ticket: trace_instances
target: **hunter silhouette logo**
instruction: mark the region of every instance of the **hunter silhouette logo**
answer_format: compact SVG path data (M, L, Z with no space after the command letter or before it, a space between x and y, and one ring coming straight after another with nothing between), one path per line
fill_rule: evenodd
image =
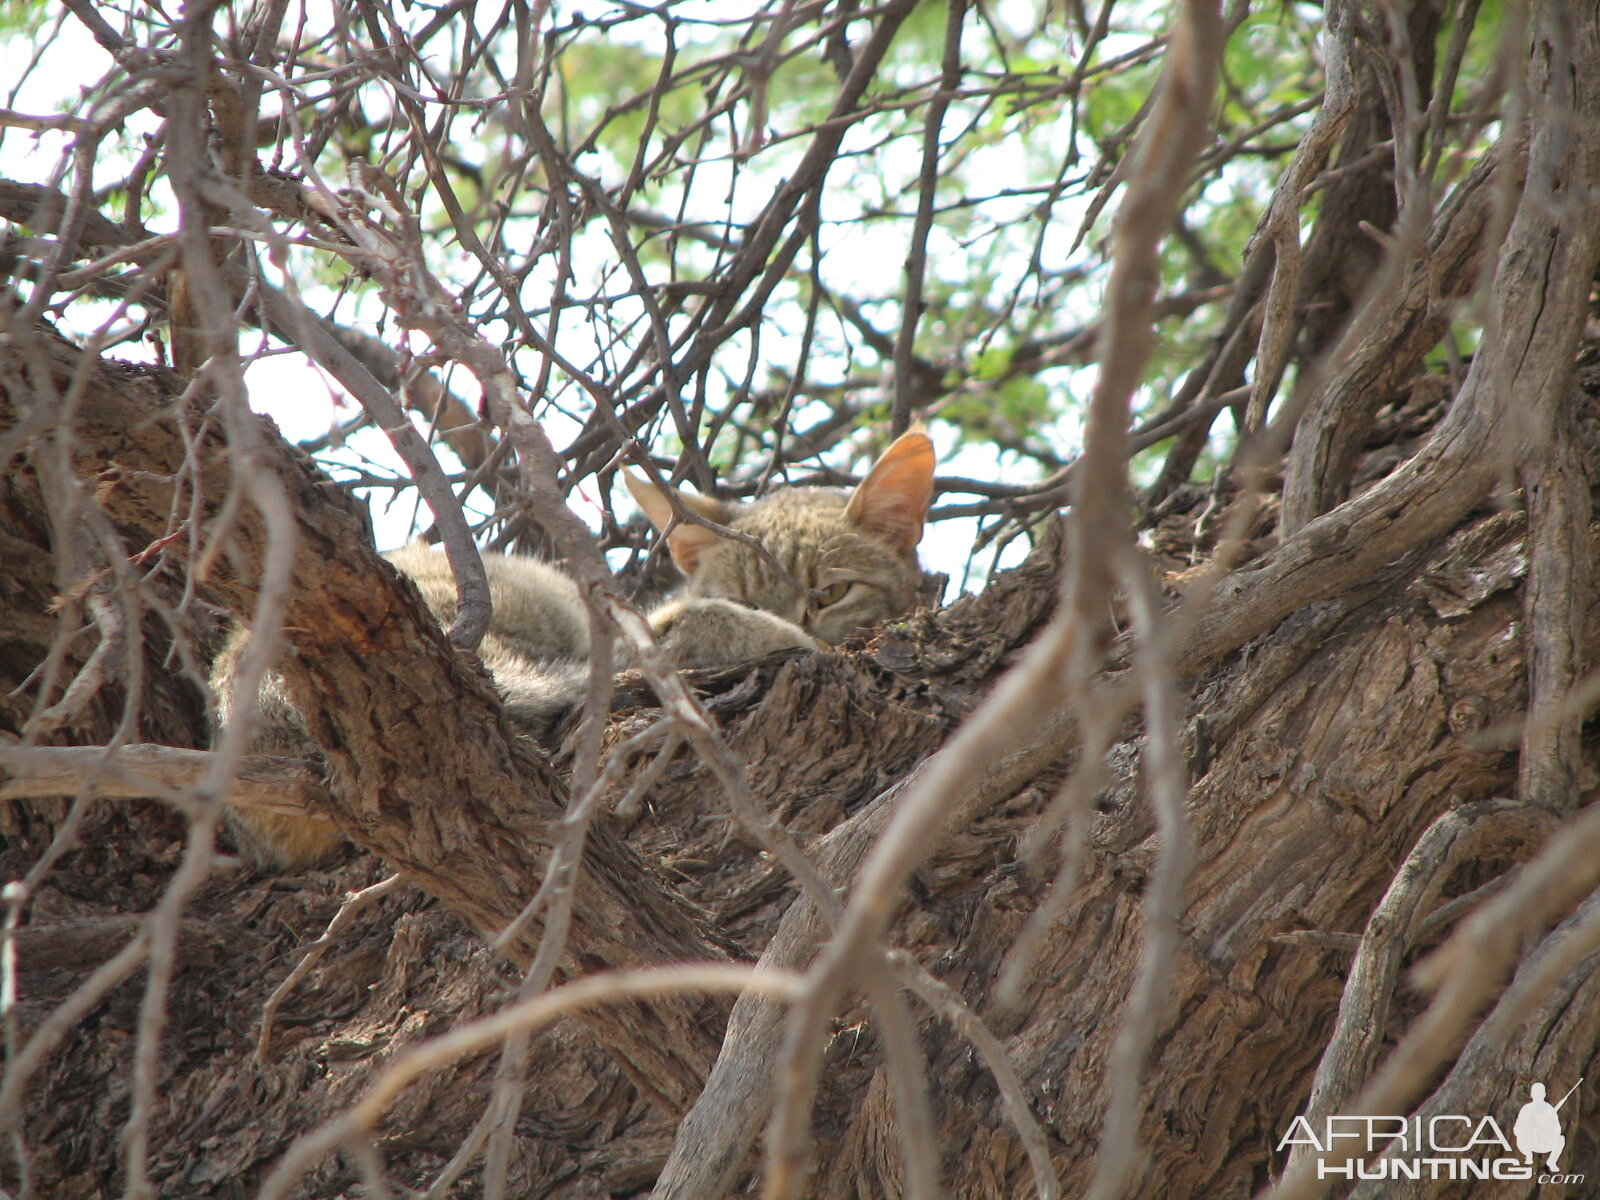
M1313 1120L1303 1115L1295 1117L1277 1145L1278 1153L1314 1154L1316 1179L1372 1180L1535 1181L1540 1184L1583 1184L1583 1174L1561 1174L1557 1163L1567 1144L1559 1112L1582 1084L1582 1078L1554 1104L1547 1101L1545 1084L1537 1082L1527 1086L1528 1101L1519 1108L1508 1138L1495 1116L1446 1113L1399 1115L1329 1115Z
M1557 1159L1567 1142L1562 1132L1558 1112L1582 1082L1581 1078L1554 1106L1545 1100L1546 1090L1543 1083L1532 1083L1530 1090L1531 1099L1519 1111L1513 1129L1518 1149L1530 1164L1536 1155L1547 1156L1547 1169L1552 1172L1558 1171Z

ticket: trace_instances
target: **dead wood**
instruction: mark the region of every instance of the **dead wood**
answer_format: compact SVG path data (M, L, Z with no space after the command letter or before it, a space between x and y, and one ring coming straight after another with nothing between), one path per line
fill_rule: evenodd
M1600 1063L1600 901L1595 890L1596 529L1589 464L1600 455L1600 356L1591 327L1600 188L1600 14L1546 6L1533 33L1526 108L1409 243L1351 252L1371 221L1407 212L1384 178L1416 167L1407 139L1428 115L1395 67L1429 75L1439 11L1418 3L1367 66L1384 95L1347 109L1342 91L1290 177L1234 292L1224 331L1173 407L1209 415L1255 361L1253 420L1292 444L1249 448L1208 497L1184 485L1206 434L1198 419L1172 449L1147 522L1156 553L1200 570L1168 581L1187 696L1156 782L1155 726L1133 710L1138 638L1073 636L1106 620L1147 625L1118 540L1125 456L1101 455L1081 505L1104 518L1078 546L1077 627L1054 623L1065 557L1055 523L1024 565L945 611L920 613L840 652L693 675L754 803L808 854L837 896L805 890L732 812L724 774L687 749L665 761L637 806L599 817L589 832L560 975L746 959L801 969L849 949L833 923L861 902L873 924L837 1008L817 1008L815 1106L783 1075L785 1004L750 993L731 1007L695 994L593 1009L538 1033L504 1140L509 1193L558 1198L751 1195L775 1093L810 1149L812 1197L899 1196L907 1135L937 1148L913 1176L973 1200L1089 1190L1102 1156L1111 1096L1134 1086L1139 1114L1125 1141L1126 1195L1192 1197L1317 1193L1277 1145L1295 1114L1508 1112L1527 1080L1592 1077ZM374 555L362 511L275 435L190 379L120 363L15 320L0 329L0 768L8 1074L0 1084L1 1188L55 1197L251 1195L307 1130L332 1128L407 1051L504 1007L539 946L539 921L491 949L543 880L591 740L613 750L653 727L656 700L640 678L622 679L607 722L572 726L552 757L509 727L484 671L449 645L407 584ZM325 780L279 761L248 763L243 782L263 805L288 792L317 806L359 846L338 866L297 876L253 876L211 850L216 796L192 785L206 762L203 664L219 618L255 612L280 530L234 491L246 467L282 486L294 543L283 601L287 683L329 765ZM482 1050L410 1081L374 1128L308 1163L299 1194L338 1197L373 1181L434 1187L479 1126L501 1067ZM809 235L800 222L841 143L844 121L827 128L755 228L670 371L703 365L728 328L750 326ZM864 902L859 875L974 712L998 689L1023 744L956 763L961 786ZM0 213L97 248L126 247L133 233L61 192L0 184ZM645 399L593 419L573 454L607 460L655 405L689 417L667 373ZM169 991L155 1033L140 987L161 909L187 870L195 877L171 933ZM1156 937L1174 951L1137 1055L1116 1048ZM895 2L847 66L836 112L851 111L910 4ZM1051 653L1107 648L1105 674L1074 708L1052 661L1029 656L1042 631ZM1459 301L1478 295L1485 334L1458 375L1434 361ZM1301 254L1301 197L1335 134L1344 139L1323 222ZM257 202L331 230L290 180L252 176ZM1600 1175L1600 1143L1589 1119L1571 1123L1566 1170ZM1267 399L1291 360L1310 390L1273 431ZM1336 6L1336 83L1349 86L1356 5ZM1178 817L1191 827L1181 894L1163 863ZM126 1131L148 1096L141 1180L131 1179ZM1146 797L1186 773L1189 792L1158 821ZM1450 1194L1422 1183L1353 1188L1352 1196ZM1038 911L1055 913L1023 963L1011 957ZM1148 928L1151 893L1182 897L1176 918ZM1155 206L1146 231L1146 281L1169 216ZM552 468L529 514L557 527ZM929 1087L906 1097L906 1052L924 1057ZM500 430L522 419L501 370ZM1108 353L1128 390L1143 378L1136 359ZM1120 408L1108 400L1098 418L1116 441ZM1061 837L1035 832L1070 808Z
M1164 1129L1143 1177L1176 1194L1210 1194L1267 1167L1274 1135L1305 1101L1321 1038L1335 1017L1348 950L1294 933L1356 933L1427 824L1454 805L1513 792L1517 756L1480 735L1518 717L1526 701L1518 590L1527 566L1520 515L1483 511L1424 554L1296 615L1200 676L1188 723L1198 855L1170 1024L1151 1072L1162 1098L1148 1119ZM172 1045L180 1047L158 1121L169 1154L154 1165L163 1192L221 1192L225 1180L258 1178L295 1132L344 1102L399 1048L485 1008L509 981L503 966L452 918L414 892L379 902L284 1004L268 1065L247 1068L256 1017L271 990L330 917L339 891L376 880L376 862L360 856L341 868L295 880L215 878L189 912L204 952L183 951ZM1039 875L1015 866L1017 840L1049 797L1064 742L983 800L921 872L894 938L995 1022L1044 1123L1069 1189L1088 1167L1101 1092L1098 1063L1130 976L1151 833L1129 757L1113 755L1114 781L1093 815L1086 871L1014 1010L996 1010L987 998L1003 952L1038 897ZM848 875L834 847L865 849L900 780L965 712L1051 606L1055 559L1047 552L979 598L898 626L854 658L781 661L699 679L731 742L753 762L752 788L798 829L828 834L817 859ZM521 1122L514 1176L542 1195L573 1194L585 1178L622 1194L648 1187L665 1160L674 1124L650 1110L575 1025L542 1038ZM821 932L788 882L728 834L702 773L688 760L668 772L624 835L747 952L803 962ZM31 1013L40 1014L123 936L130 894L100 904L69 903L63 889L100 876L108 852L129 863L120 877L158 887L161 846L170 870L176 822L161 811L116 802L94 805L87 844L32 911L46 945L54 927L84 929L69 960L26 952ZM102 1020L74 1034L73 1069L41 1077L28 1128L39 1177L80 1180L58 1194L95 1196L115 1176L116 1106L87 1125L45 1119L116 1060L93 1048L127 1036L127 1006L113 996ZM1022 1146L998 1118L992 1084L953 1031L935 1020L922 1033L940 1089L939 1121L963 1151L945 1164L961 1195L1014 1195L1027 1178ZM870 1031L835 1041L819 1121L824 1194L845 1194L852 1180L877 1177L892 1128ZM411 1091L383 1127L382 1153L400 1178L426 1179L472 1120L492 1068L481 1058ZM1594 1051L1582 1006L1551 1011L1526 1069L1555 1059L1581 1065ZM1514 839L1439 881L1447 901L1529 854L1533 843ZM356 837L404 839L384 816L354 813ZM108 369L121 403L135 403L151 376ZM306 1183L316 1194L345 1177L333 1162ZM270 932L260 941L215 936L230 924ZM594 1153L566 1153L574 1138L594 1142ZM37 833L12 842L24 863ZM431 853L423 847L392 851L399 862ZM509 833L484 841L506 855ZM637 719L624 709L615 737ZM811 929L798 943L783 926Z
M295 489L298 546L284 621L294 653L281 667L285 682L318 742L328 748L330 816L359 844L383 854L404 876L438 894L473 928L490 937L509 925L534 892L563 802L563 787L545 760L508 728L485 672L450 648L412 590L373 551L360 513L317 481L281 441L264 442L270 468ZM34 396L0 393L0 431L9 431L82 372L78 419L70 431L76 471L94 483L97 501L128 537L132 554L168 535L167 521L186 456L178 428L185 414L168 411L164 400L181 389L159 373L86 362L65 342L41 332L23 346ZM682 898L652 882L648 868L602 827L594 833L571 945L576 961L621 965L722 956L726 944ZM650 1016L596 1016L601 1025L616 1024L618 1057L650 1093L671 1109L694 1093L714 1051L715 1009L667 1004ZM246 517L230 533L229 554L206 582L212 594L242 617L251 613L266 540L263 526ZM218 505L229 493L226 458L217 440L192 487ZM513 961L529 958L537 936L508 948ZM489 853L463 853L470 844Z

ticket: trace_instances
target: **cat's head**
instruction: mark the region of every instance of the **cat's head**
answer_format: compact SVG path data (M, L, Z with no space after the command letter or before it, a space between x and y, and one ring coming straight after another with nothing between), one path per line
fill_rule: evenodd
M838 643L861 630L912 609L921 578L915 553L932 491L935 456L931 440L919 430L898 437L853 492L813 487L787 487L753 502L739 504L678 492L676 497L691 511L756 540L767 553L701 525L673 522L672 503L665 491L627 474L628 487L655 527L665 532L673 560L686 577L684 595L725 598L784 617L826 643Z

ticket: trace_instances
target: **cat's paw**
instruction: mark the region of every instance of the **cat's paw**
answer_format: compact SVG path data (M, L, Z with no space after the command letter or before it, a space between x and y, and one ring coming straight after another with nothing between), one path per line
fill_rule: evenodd
M677 666L693 668L732 665L783 650L819 651L829 648L796 625L767 611L752 609L722 598L698 598L673 601L654 611L649 618L658 642Z

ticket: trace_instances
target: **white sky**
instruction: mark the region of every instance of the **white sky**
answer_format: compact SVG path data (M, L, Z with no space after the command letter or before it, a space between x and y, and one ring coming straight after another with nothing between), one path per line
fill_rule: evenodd
M247 373L253 408L272 416L286 436L296 441L318 436L353 416L354 409L339 405L341 390L296 353L256 361ZM8 107L35 115L74 109L83 97L67 90L92 81L112 66L109 58L69 16L45 63L6 102ZM900 287L904 249L901 237L868 236L837 226L824 226L834 284L868 295L894 296ZM48 182L58 178L66 136L53 133L37 135L15 129L0 131L0 171L12 178ZM960 582L976 529L976 521L950 521L931 526L921 554L927 567L950 574L953 588ZM1009 470L1005 457L987 445L956 449L954 433L936 422L931 430L941 453L940 473L998 480ZM357 435L344 449L320 456L327 462L386 473L399 473L399 462L382 435L370 430ZM409 496L399 503L386 503L383 493L374 493L372 508L380 548L403 542L414 530L414 505ZM130 155L140 149L139 137L149 126L150 114L140 114L124 131L123 140L108 139L97 183L115 178ZM773 320L762 327L762 358L776 364L793 360L798 350L798 333ZM33 45L0 45L0 79L18 79ZM376 314L346 301L338 319L373 331ZM1063 454L1077 449L1076 417L1049 432ZM559 448L576 431L557 414L546 419L546 428ZM754 213L767 197L750 186L754 176L745 180L740 204ZM304 298L315 308L332 296L326 290L302 283ZM1069 211L1056 214L1062 238L1070 237L1078 215ZM1004 155L1023 153L1022 147L999 147L998 170L1019 178L1022 170L1006 171ZM115 352L124 357L148 357L148 347L129 342ZM575 495L574 506L594 525L599 509ZM1037 7L1009 0L1004 6L1017 20ZM458 378L458 393L471 404L477 397ZM1008 558L1014 562L1026 550L1025 544L1013 543ZM1087 389L1088 375L1071 385L1080 396ZM733 14L721 3L706 7L724 17ZM245 334L245 349L258 345L259 335ZM815 372L825 374L829 367L825 358L816 360ZM618 495L619 512L631 511L631 502ZM913 154L912 146L894 146L891 154ZM564 346L566 351L583 362L582 349ZM945 260L959 266L962 256L952 253ZM959 503L967 498L955 494L944 501ZM940 262L937 243L930 258Z

